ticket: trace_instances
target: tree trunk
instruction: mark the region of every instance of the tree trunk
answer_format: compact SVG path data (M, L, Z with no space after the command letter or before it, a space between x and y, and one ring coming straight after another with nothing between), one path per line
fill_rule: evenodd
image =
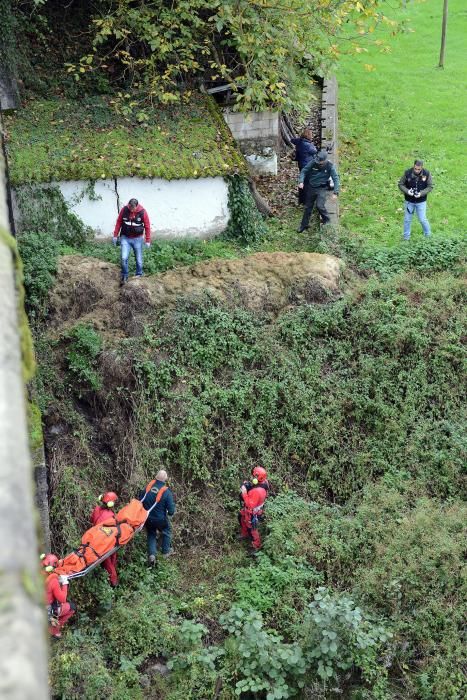
M443 7L442 29L441 40L440 56L439 61L439 67L444 68L445 51L446 37L447 21L448 15L448 0L444 0Z
M260 195L256 188L256 185L253 179L249 178L249 184L250 190L258 210L264 215L270 217L274 215L272 210L265 199Z
M283 114L280 117L280 131L282 139L288 147L294 147L292 143L291 139L294 138L293 133L289 128Z

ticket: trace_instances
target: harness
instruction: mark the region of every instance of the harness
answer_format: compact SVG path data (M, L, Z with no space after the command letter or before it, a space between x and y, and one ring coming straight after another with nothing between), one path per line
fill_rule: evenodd
M154 484L156 483L156 478L147 484L145 491L145 495L141 502L143 502L147 494L151 492L156 494L155 504L159 503L164 493L168 490L168 486L165 485L159 488L154 488Z

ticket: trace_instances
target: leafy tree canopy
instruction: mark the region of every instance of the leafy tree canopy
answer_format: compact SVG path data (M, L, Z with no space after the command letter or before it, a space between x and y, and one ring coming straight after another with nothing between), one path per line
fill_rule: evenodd
M374 32L378 24L385 23L396 29L398 25L381 12L382 0L241 0L152 0L145 2L130 0L102 0L96 3L75 0L86 25L80 35L91 38L79 61L72 55L67 66L68 73L78 81L100 73L121 90L115 103L121 110L134 112L145 104L175 102L201 84L229 84L237 107L242 110L299 107L309 102L309 83L311 75L322 75L332 67L342 51L365 52L364 42L374 40ZM46 15L53 10L50 0L37 0L31 4Z

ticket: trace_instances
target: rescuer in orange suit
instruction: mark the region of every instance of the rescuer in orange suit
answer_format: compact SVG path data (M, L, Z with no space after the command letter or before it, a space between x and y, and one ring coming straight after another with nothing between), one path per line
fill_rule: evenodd
M90 519L93 526L100 524L111 517L115 518L115 514L113 508L118 498L117 494L113 492L107 492L100 495L98 499L98 503L92 512ZM110 585L115 588L118 584L117 569L117 552L115 552L102 562L102 566L108 573Z
M253 549L256 553L261 547L261 540L258 528L258 521L262 517L264 510L264 504L268 495L269 484L267 478L267 472L262 466L257 466L252 469L252 479L243 483L240 492L240 498L242 503L242 507L239 514L240 530L240 539L250 539L252 544Z
M45 583L46 602L47 606L49 626L49 631L52 636L58 640L61 636L61 630L68 620L73 616L76 611L75 603L67 601L68 587L68 577L64 575L59 576L54 571L59 564L59 560L53 553L41 555L41 561L44 572L47 576Z

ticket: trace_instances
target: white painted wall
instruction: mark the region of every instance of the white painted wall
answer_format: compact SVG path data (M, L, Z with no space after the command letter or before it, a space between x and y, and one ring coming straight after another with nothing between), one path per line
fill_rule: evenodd
M223 231L227 225L230 215L228 207L228 185L222 177L209 178L173 180L133 178L119 178L116 182L112 180L96 181L95 192L100 199L89 198L88 185L85 181L61 182L57 183L69 207L83 222L94 230L97 238L104 238L112 235L119 209L134 196L147 211L150 219L152 235L156 238L172 239L179 238L209 238Z
M94 186L95 198L89 196L89 183L82 181L69 181L56 183L69 207L83 222L94 230L97 238L106 237L112 234L118 213L118 203L114 180L97 180Z
M116 182L121 206L127 203L130 198L135 197L147 210L155 237L166 238L208 238L220 233L226 228L230 215L228 207L228 184L221 176L213 178L185 179L168 181L161 179L121 178Z

